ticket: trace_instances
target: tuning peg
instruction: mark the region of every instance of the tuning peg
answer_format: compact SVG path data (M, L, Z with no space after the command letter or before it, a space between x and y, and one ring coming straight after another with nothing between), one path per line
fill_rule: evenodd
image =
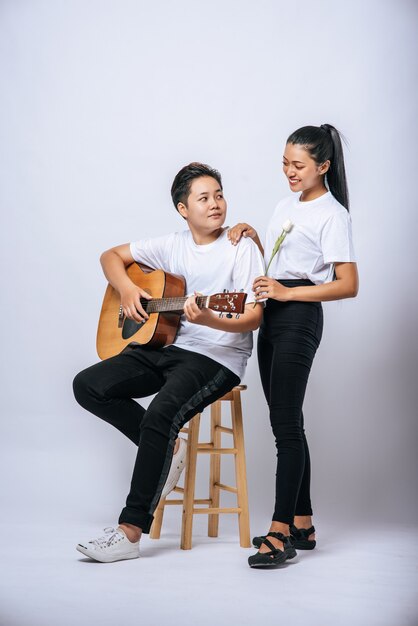
M229 293L229 292L226 288L225 290L224 288L223 293Z
M241 314L236 314L236 319L239 319L240 315Z
M219 314L219 318L222 318L223 317L223 313L221 311Z
M226 314L226 316L229 320L230 319L233 317L231 313L227 313L229 314Z
M244 293L244 289L240 289L241 294L243 291Z

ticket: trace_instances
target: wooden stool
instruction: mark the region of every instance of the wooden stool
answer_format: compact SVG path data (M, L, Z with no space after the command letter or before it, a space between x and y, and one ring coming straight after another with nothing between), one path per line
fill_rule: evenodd
M182 499L161 499L155 512L153 524L150 533L151 539L159 539L162 524L165 505L183 505L181 540L181 548L185 550L192 549L192 535L193 515L200 514L208 514L208 537L218 537L219 513L238 513L240 547L251 547L250 539L249 518L245 455L241 399L241 391L246 390L246 385L239 385L211 405L211 441L207 443L198 443L201 413L193 417L181 432L188 433L184 488L176 487L174 491L183 494ZM209 499L195 499L195 486L197 459L197 454L211 454L210 462ZM221 457L224 453L234 455L235 465L236 487L229 486L221 483ZM231 492L237 494L237 508L220 508L220 490ZM221 402L230 401L232 424L232 428L227 428L221 425ZM221 447L221 433L232 434L234 447L230 448ZM205 507L198 508L194 505L209 505Z

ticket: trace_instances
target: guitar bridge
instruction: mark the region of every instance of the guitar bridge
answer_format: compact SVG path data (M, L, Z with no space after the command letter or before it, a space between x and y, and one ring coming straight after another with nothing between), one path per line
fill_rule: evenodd
M118 328L122 328L124 319L124 315L122 306L119 307L118 324Z

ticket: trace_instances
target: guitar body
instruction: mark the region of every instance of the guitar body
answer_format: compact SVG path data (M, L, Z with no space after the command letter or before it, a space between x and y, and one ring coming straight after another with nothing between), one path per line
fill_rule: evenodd
M97 333L97 351L100 359L106 359L120 353L130 344L139 344L154 348L173 343L179 326L181 309L179 313L171 312L159 312L151 313L148 320L140 325L125 318L120 318L120 297L118 292L109 284L106 290L102 306ZM134 283L155 298L176 298L185 296L185 281L183 277L157 270L146 273L134 262L126 270L129 277Z

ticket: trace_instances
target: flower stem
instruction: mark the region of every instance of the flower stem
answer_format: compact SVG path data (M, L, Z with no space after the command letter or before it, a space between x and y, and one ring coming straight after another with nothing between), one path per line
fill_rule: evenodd
M277 253L282 243L286 236L287 232L288 231L282 230L281 234L276 241L275 245L272 252L269 262L265 271L264 276L267 276L268 271L272 261L274 257ZM257 301L255 301L254 304L253 308L255 308Z

